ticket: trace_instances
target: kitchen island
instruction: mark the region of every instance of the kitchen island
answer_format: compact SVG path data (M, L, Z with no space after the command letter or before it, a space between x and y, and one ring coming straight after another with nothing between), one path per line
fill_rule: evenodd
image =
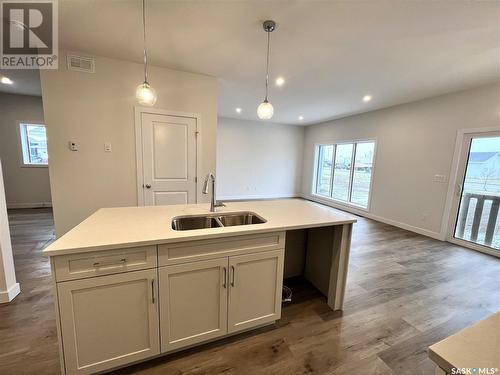
M124 366L273 323L281 317L281 294L283 278L302 275L326 296L328 305L334 310L342 309L345 290L352 228L355 217L323 205L299 199L233 202L219 209L217 215L227 215L238 212L250 213L263 219L260 224L227 225L201 229L175 230L172 225L174 218L210 214L208 204L112 208L100 209L44 250L45 255L50 256L53 277L62 372L66 374L89 374Z

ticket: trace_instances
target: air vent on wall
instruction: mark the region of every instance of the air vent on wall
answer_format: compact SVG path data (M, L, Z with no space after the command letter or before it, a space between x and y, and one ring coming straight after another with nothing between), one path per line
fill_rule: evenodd
M67 56L67 66L69 70L73 70L90 73L95 73L95 62L94 58L69 54Z

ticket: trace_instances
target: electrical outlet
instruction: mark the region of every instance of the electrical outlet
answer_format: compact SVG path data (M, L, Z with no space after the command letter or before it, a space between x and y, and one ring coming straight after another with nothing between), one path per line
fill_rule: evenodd
M104 145L104 151L107 152L112 152L112 147L110 142L106 142Z
M78 151L78 146L76 142L74 141L69 141L69 149L72 151Z

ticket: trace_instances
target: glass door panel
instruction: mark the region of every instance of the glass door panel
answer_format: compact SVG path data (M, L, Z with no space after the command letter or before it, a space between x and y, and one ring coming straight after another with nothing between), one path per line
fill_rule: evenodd
M353 143L349 144L341 144L337 145L333 178L333 185L332 198L348 202L350 191L352 162L353 154Z
M321 195L330 196L331 190L332 170L332 166L334 155L334 145L322 145L319 147L318 164L317 178L316 189L316 193Z
M488 247L500 251L500 222L499 217L500 195L500 136L494 137L474 137L470 140L470 144L463 183L461 191L460 204L453 237Z
M370 187L371 183L373 164L373 160L375 144L374 142L365 142L363 143L357 143L356 147L353 176L352 181L351 198L351 202L366 208L368 207Z

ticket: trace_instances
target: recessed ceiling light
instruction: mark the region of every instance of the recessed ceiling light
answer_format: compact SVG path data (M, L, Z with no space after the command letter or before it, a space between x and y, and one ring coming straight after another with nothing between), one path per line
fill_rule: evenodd
M372 100L372 96L370 95L366 95L363 97L363 101L366 102L368 102Z
M7 77L3 76L0 78L0 82L3 84L12 85L13 83L13 81Z
M234 109L236 110L235 111L239 114L242 112L242 108L238 107Z
M303 116L299 116L298 118L300 121L304 120L304 117Z
M280 77L277 78L275 82L277 86L281 86L285 83L285 79L284 78L280 76Z

